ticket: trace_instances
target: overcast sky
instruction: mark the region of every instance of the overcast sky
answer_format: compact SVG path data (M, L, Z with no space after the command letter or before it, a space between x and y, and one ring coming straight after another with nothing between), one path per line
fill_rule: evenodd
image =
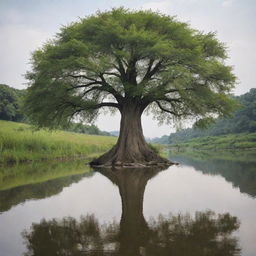
M234 72L239 79L234 94L239 95L245 93L251 88L256 86L256 72L255 68L256 58L256 0L161 0L157 1L135 0L126 1L118 0L35 0L0 0L0 82L16 88L26 88L26 81L23 76L29 68L29 60L32 52L53 36L59 29L61 25L66 25L80 17L84 17L94 13L98 10L108 10L113 7L118 7L123 6L132 9L148 9L157 10L161 12L172 16L176 15L180 21L189 22L192 27L205 32L216 31L219 40L227 44L229 57L227 64L234 66ZM174 129L166 125L158 126L156 121L152 120L151 116L144 116L143 121L144 133L146 137L155 137L170 133ZM109 131L119 129L119 116L110 117L105 116L98 119L97 125L102 129Z

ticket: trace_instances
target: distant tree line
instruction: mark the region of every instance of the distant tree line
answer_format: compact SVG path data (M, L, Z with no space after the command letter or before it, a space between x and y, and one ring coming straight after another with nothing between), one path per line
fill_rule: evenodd
M25 118L21 110L22 100L23 95L24 97L25 91L26 90L20 90L12 88L7 85L3 84L0 84L0 120L17 121L23 121Z
M236 110L230 118L219 118L215 120L215 122L206 129L200 129L195 126L191 128L181 130L170 134L170 136L163 136L160 138L156 138L152 140L152 142L164 144L169 144L187 141L187 140L198 137L211 136L215 136L229 134L234 133L232 134L241 133L251 133L256 132L256 88L252 88L249 92L239 96L233 97L238 101L239 105L238 109Z
M17 122L22 122L29 123L29 119L25 116L22 105L23 103L23 98L26 94L26 90L24 89L22 90L16 89L4 84L0 84L0 120L12 121ZM90 134L109 136L111 135L110 133L103 131L100 130L97 126L93 125L88 125L80 123L72 123L68 129L67 130L72 132Z
M104 131L102 131L95 125L88 125L80 123L72 123L68 129L66 130L78 133L92 134L97 135L107 136L111 136L113 135L108 132Z

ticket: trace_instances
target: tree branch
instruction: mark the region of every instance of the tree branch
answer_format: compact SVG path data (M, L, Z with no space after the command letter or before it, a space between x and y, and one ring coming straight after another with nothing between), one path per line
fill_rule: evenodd
M102 102L97 104L93 104L86 106L81 106L80 104L80 106L70 101L63 101L59 107L67 105L65 106L71 106L75 109L80 111L94 109L98 109L102 107L114 107L120 109L120 104L113 102Z
M75 78L84 78L88 80L93 81L86 84L79 85L75 86L71 86L73 87L67 89L68 91L80 88L84 88L89 87L92 85L103 85L101 86L95 86L89 89L83 93L83 96L90 92L94 90L104 91L107 92L115 97L118 102L121 102L123 98L121 94L115 90L112 86L108 84L104 77L104 74L110 74L114 75L114 74L119 76L118 74L110 72L104 72L106 73L102 73L98 76L101 78L101 82L97 80L84 75L73 75L69 74L68 76Z
M120 75L120 79L123 81L125 81L125 78L126 74L125 69L119 56L115 55L118 65L119 66L114 65L115 68L119 71Z
M88 87L92 85L98 84L102 84L102 82L98 81L97 82L93 82L86 84L79 85L75 86L71 86L73 87L67 89L68 91L79 88L83 88Z
M84 92L83 91L83 96L81 97L83 97L88 93L95 90L101 91L105 91L101 88L103 88L103 86L95 86L89 89Z
M103 74L115 76L119 78L120 78L122 77L118 74L114 72L104 72Z
M74 78L84 78L91 81L98 82L97 79L89 77L85 75L75 75L69 74L66 76Z
M150 71L154 62L154 59L150 59L148 65L147 71L146 72L146 76Z
M96 104L93 109L97 109L103 107L112 107L120 109L120 105L118 103L110 102L101 102L103 103Z
M141 83L145 82L149 80L150 80L151 77L158 71L162 64L163 60L160 60L152 69L153 61L152 64L150 62L149 65L148 69L144 77L143 78Z
M182 88L180 89L171 89L165 92L165 93L169 93L182 91L186 91L191 90L191 91L196 89L194 88Z
M117 101L118 102L120 103L122 101L123 97L123 96L110 85L109 85L107 81L105 80L103 72L102 74L101 72L100 77L105 90L106 91L113 95Z
M178 114L178 113L167 109L163 107L159 101L155 101L160 109L164 112L166 112L175 116L180 117L182 116L182 114Z
M161 100L166 101L170 103L171 102L176 102L181 103L182 101L182 99L180 98L169 98L165 96L163 97L159 97L155 100Z
M120 111L120 105L118 103L108 102L104 102L97 104L93 106L90 108L79 108L73 111L73 112L70 117L70 121L71 121L75 114L76 114L84 110L91 109L98 109L102 107L114 107L119 109Z

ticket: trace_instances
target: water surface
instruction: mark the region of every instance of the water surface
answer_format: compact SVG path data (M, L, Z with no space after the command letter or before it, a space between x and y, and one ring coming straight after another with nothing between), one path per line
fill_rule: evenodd
M180 162L180 166L172 166L166 170L153 169L117 170L91 170L81 162L25 165L0 170L0 256L33 255L151 255L236 255L255 256L256 248L255 238L256 234L256 170L254 157L242 157L238 152L227 156L199 153L191 155L179 154L171 154L171 159Z

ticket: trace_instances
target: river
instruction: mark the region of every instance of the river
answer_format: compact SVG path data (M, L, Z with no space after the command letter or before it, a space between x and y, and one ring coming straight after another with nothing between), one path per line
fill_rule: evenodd
M256 154L247 154L243 152L236 152L227 154L219 153L206 153L198 152L193 154L177 153L170 153L170 159L180 163L165 170L157 169L119 169L115 170L105 169L92 170L81 161L62 163L50 163L30 164L0 169L0 256L38 255L135 255L156 255L160 256L171 255L223 255L227 256L232 255L255 256L256 248Z

